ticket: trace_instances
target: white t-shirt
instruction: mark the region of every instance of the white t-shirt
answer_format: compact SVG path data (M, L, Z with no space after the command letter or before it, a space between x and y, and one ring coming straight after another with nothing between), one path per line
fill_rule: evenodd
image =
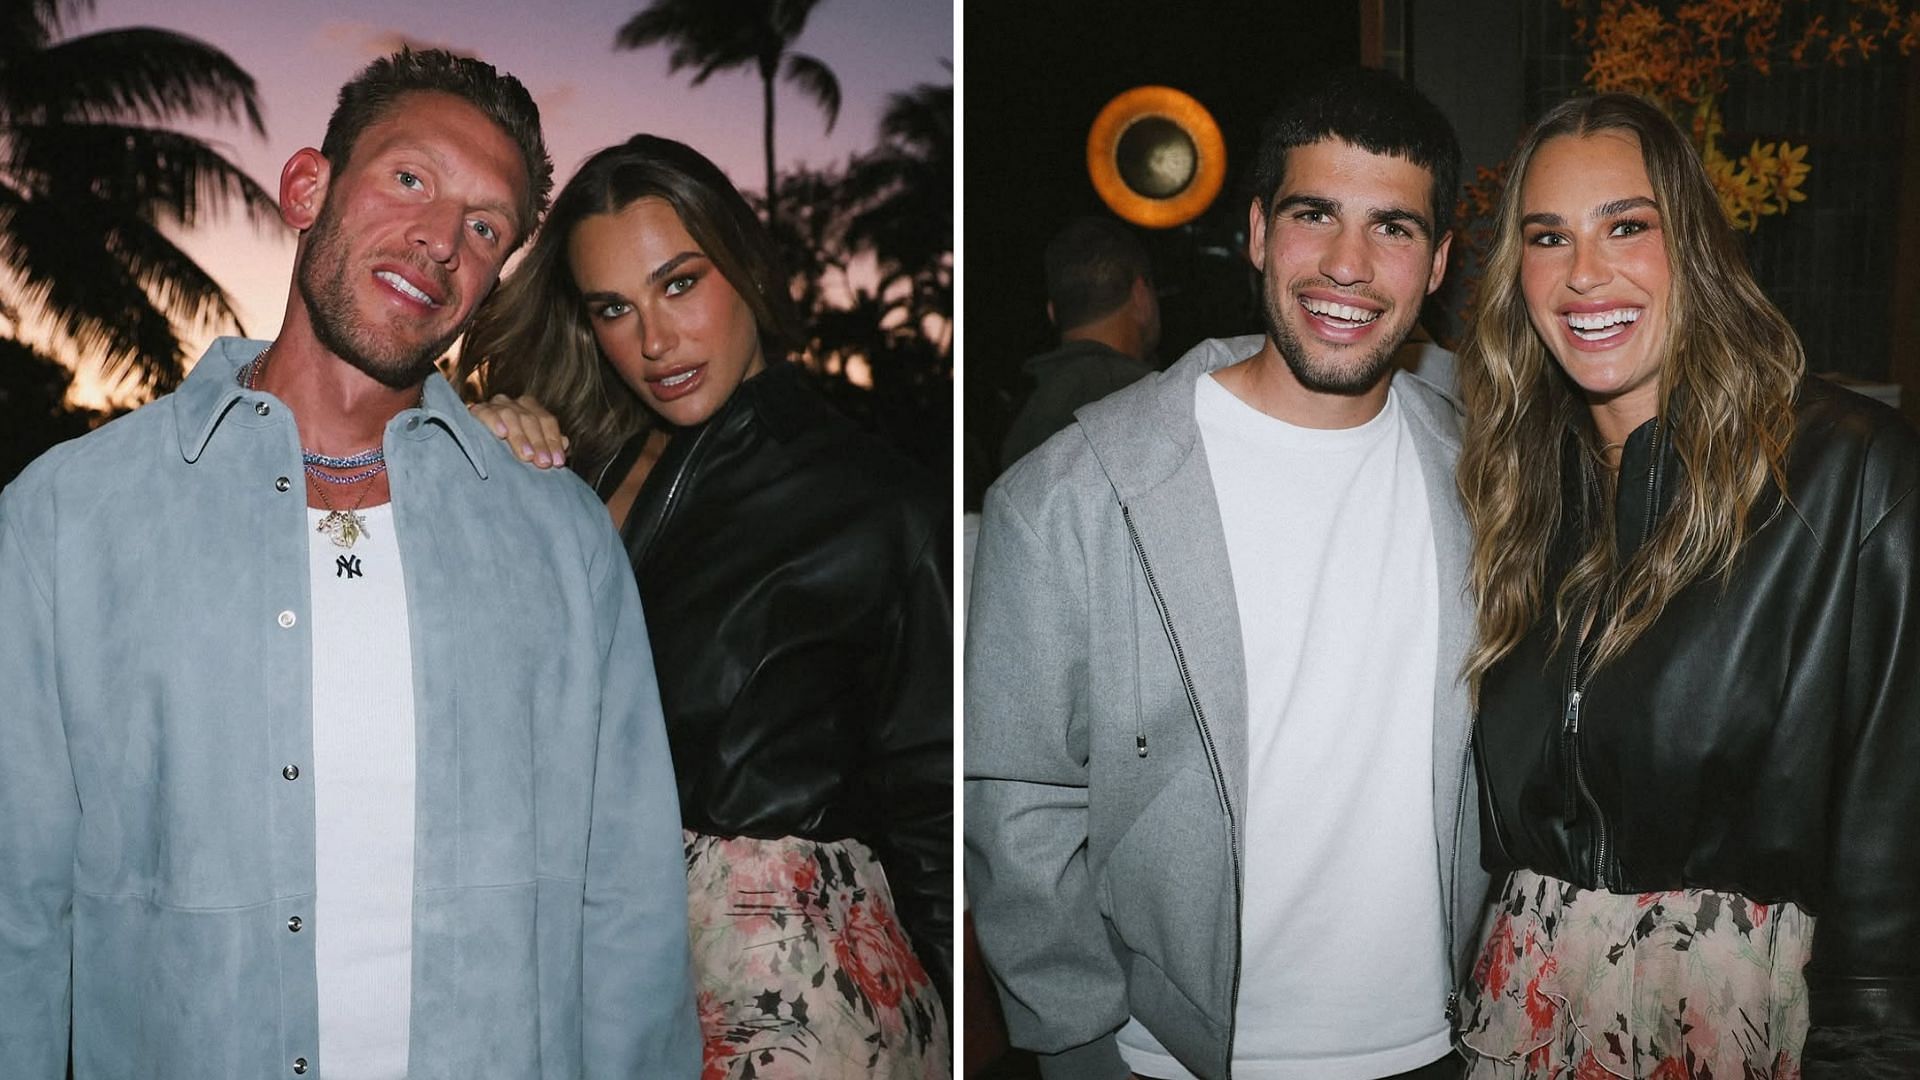
M1248 805L1241 809L1243 848L1242 962L1232 1069L1243 1080L1372 1080L1426 1065L1450 1050L1444 1005L1448 982L1433 809L1432 734L1437 656L1438 580L1425 480L1398 401L1391 391L1383 411L1359 428L1303 429L1261 413L1208 377L1196 387L1196 414L1220 510L1238 606L1248 681ZM1138 1074L1180 1080L1191 1076L1134 1020L1119 1033L1121 1054Z
M317 901L309 932L315 935L319 1023L318 1069L323 1076L356 1080L403 1080L407 1073L410 1012L415 783L415 718L408 613L391 505L360 509L368 531L347 549L316 531L310 533L313 663L313 743ZM317 527L325 511L309 510L309 528Z

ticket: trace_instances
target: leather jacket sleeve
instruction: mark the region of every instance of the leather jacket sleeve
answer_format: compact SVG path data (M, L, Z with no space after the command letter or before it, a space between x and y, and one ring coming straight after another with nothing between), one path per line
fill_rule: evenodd
M1869 475L1867 489L1892 492L1883 498L1863 497L1865 528L1859 550L1845 689L1850 753L1836 768L1828 885L1807 974L1812 1015L1803 1075L1810 1080L1920 1076L1920 857L1914 845L1920 822L1920 783L1913 771L1920 754L1920 495L1913 485L1913 461L1896 462L1904 484ZM1911 441L1899 440L1897 445L1911 453Z
M871 740L862 786L875 805L887 808L874 841L903 923L917 954L948 1009L952 1008L952 948L954 928L952 893L953 780L951 546L943 529L931 527L932 516L906 574L889 656L881 668L889 675Z

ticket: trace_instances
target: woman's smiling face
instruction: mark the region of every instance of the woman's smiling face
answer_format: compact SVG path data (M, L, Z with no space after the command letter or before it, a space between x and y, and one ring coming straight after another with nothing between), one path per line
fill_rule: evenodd
M642 197L617 212L587 216L574 228L568 243L568 264L601 350L650 410L674 427L695 426L710 418L744 381L765 368L758 326L750 307L693 239L673 207L661 197Z
M1562 368L1584 393L1591 407L1613 413L1630 429L1656 413L1667 340L1671 275L1662 220L1637 138L1628 132L1605 130L1590 134L1554 137L1538 148L1527 169L1521 195L1521 285L1532 324Z

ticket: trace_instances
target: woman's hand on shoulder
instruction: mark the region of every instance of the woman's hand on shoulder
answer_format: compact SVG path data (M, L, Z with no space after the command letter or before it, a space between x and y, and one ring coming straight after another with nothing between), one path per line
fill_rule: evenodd
M523 460L539 468L559 467L565 465L565 453L571 442L561 431L557 419L538 401L528 394L513 398L497 394L486 401L469 404L469 411Z

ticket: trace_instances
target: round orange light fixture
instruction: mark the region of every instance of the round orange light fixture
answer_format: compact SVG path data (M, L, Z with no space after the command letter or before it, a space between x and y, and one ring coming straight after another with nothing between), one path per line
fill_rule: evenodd
M1182 224L1202 214L1220 192L1226 175L1225 145L1217 124L1205 107L1187 93L1165 86L1144 86L1128 90L1112 99L1097 116L1087 138L1087 167L1096 192L1115 213L1134 224L1152 228L1168 228Z

